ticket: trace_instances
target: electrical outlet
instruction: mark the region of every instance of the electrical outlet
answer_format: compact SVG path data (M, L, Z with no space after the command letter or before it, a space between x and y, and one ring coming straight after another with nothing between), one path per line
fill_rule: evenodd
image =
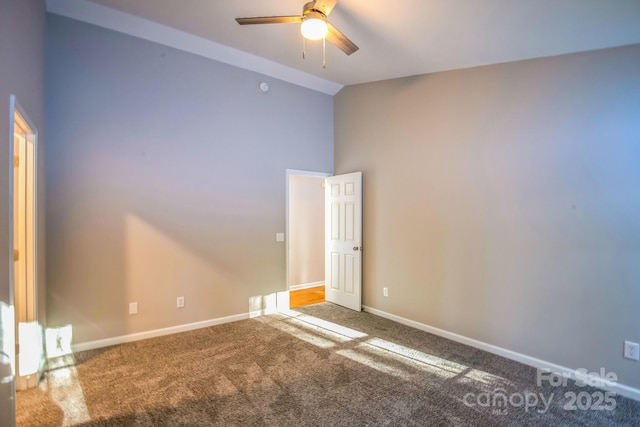
M388 289L389 288L385 287L383 289L383 295L384 297L388 297L389 295Z
M624 341L624 356L625 358L638 361L640 358L640 345L637 343L629 341Z
M285 234L283 233L276 233L276 242L284 242L285 240Z
M129 305L129 314L132 315L137 314L138 312L138 303L136 302L131 302Z
M177 297L177 308L184 308L185 304L185 301L183 296L179 296L181 297Z

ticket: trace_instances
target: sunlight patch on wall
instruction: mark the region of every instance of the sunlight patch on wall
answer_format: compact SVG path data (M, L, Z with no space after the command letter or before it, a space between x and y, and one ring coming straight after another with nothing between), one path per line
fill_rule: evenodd
M20 322L18 325L18 333L20 338L19 367L19 376L26 376L38 372L42 358L43 342L43 333L41 325L37 322Z
M72 328L71 324L56 328L47 328L45 332L45 337L46 353L48 358L52 358L67 355L72 353L71 345L73 336Z
M264 296L253 296L249 298L249 315L251 318L269 314L273 314L277 312L278 297L276 293L272 293Z

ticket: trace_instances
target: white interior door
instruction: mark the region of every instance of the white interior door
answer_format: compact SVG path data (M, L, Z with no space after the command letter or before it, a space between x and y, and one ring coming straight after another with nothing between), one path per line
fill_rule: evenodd
M325 191L325 300L358 311L362 310L362 286L361 282L362 258L362 171L347 174L334 176L326 178Z

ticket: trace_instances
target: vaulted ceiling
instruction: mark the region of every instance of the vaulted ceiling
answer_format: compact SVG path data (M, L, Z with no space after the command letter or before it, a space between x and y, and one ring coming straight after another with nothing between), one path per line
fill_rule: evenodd
M322 66L322 42L307 42L307 59L302 59L302 41L298 24L239 26L234 18L241 17L301 14L305 0L289 0L267 1L244 0L46 0L49 11L176 47L329 93L336 93L342 86L412 75L640 43L640 0L340 0L328 19L361 48L349 57L333 46L327 45L326 70Z

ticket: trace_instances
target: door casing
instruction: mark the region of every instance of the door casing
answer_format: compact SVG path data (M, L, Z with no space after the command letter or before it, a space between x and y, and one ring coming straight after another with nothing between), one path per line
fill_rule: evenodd
M13 360L16 390L36 387L45 368L44 332L38 316L39 307L38 296L38 237L37 222L38 178L37 174L38 154L38 130L12 94L10 101L11 132L10 157L14 171L10 176L10 254L14 254L14 258L10 261L10 296L14 312L14 336L15 349ZM27 363L27 355L30 361L28 372L24 369ZM20 177L20 183L15 182L15 177ZM18 225L25 230L17 232ZM19 365L22 353L23 366ZM16 264L21 267L16 272Z
M289 284L290 276L289 278L290 267L289 263L290 235L291 231L289 213L291 200L290 199L290 191L289 187L290 183L290 177L293 175L298 175L314 177L320 177L325 178L331 176L331 173L311 171L290 169L286 169L286 193L285 200L286 198L285 215L285 242L286 250L285 248L286 270L286 286L289 291Z

